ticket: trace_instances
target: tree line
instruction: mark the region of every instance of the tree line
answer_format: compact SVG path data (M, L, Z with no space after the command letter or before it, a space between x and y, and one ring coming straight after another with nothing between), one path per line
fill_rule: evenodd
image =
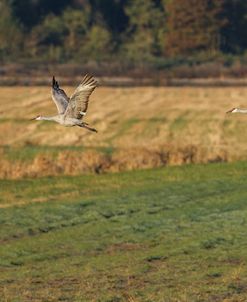
M247 1L239 0L51 0L0 0L0 62L46 62L65 63L72 62L84 63L89 61L94 62L125 62L146 65L166 66L175 62L186 60L190 62L245 56L247 45Z

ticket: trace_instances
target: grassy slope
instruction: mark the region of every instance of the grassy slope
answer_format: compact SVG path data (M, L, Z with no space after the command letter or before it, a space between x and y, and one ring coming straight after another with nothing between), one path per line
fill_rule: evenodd
M247 220L246 187L247 163L237 163L174 167L164 169L95 176L63 177L21 180L9 180L1 181L1 210L0 215L1 231L0 235L1 245L1 285L3 301L143 301L224 301L245 301L247 293L246 252L247 239L246 234Z

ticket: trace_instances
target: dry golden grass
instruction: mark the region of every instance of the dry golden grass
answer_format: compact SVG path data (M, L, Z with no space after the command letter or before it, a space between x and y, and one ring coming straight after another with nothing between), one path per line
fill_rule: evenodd
M246 159L246 146L247 134L245 130L247 123L247 115L226 115L225 111L235 106L247 107L247 89L242 87L222 88L196 88L182 87L172 88L168 87L110 88L100 87L93 93L87 116L85 120L100 131L97 135L80 128L66 128L54 123L29 121L31 117L39 114L46 115L56 114L56 109L50 97L49 87L1 87L0 92L0 145L22 150L22 146L66 146L94 148L108 148L114 151L109 155L94 151L76 152L60 150L54 160L54 155L40 153L31 162L24 162L18 159L10 161L7 157L3 155L0 177L16 177L40 174L44 175L64 173L72 174L91 171L118 171L134 169L142 167L148 168L169 164L179 164L195 162L228 161L239 159ZM68 94L73 91L73 87L67 87Z

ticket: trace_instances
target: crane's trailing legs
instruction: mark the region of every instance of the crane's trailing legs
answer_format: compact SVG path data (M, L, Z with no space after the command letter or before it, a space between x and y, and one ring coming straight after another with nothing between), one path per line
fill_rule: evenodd
M83 123L83 124L77 126L84 128L93 132L97 132L95 133L99 132L94 128L89 127L87 123Z

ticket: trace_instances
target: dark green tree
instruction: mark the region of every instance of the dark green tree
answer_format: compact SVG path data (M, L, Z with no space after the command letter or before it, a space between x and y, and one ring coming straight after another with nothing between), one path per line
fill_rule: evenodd
M71 1L67 0L12 0L8 0L12 8L13 13L16 18L24 27L27 31L31 31L32 27L42 22L43 19L48 15L52 14L57 15L61 14L66 7L70 5Z
M46 59L54 61L60 61L63 56L64 46L64 42L66 30L65 26L61 18L53 15L48 15L41 24L34 27L30 34L26 34L26 51L31 57L36 58L43 60Z
M1 0L0 3L1 18L0 19L0 57L3 61L3 59L11 57L16 56L21 52L22 42L23 35L19 25L12 14L11 8L6 0Z
M69 9L65 10L61 18L64 25L66 33L64 41L64 47L67 58L73 58L79 57L80 51L84 47L86 34L88 33L90 26L90 19L91 13L90 6L88 6L83 9Z
M141 61L150 59L161 54L163 50L164 37L165 25L165 14L161 5L158 5L155 1L151 0L133 0L126 8L126 14L129 19L129 25L128 30L126 36L126 40L125 49L129 58L135 60Z
M244 52L247 48L247 39L246 35L247 29L247 1L237 0L225 0L223 7L223 14L225 18L226 22L225 26L222 28L221 33L222 38L221 41L221 50L226 53L232 53L239 54Z
M93 22L99 24L102 20L104 25L105 26L111 30L112 34L116 36L126 30L128 23L128 18L126 15L124 8L128 1L126 0L89 0L92 10L92 16Z
M104 59L108 59L112 55L112 51L111 34L107 29L101 26L95 25L90 28L90 29L88 33L85 38L84 45L84 46L81 50L81 54L82 54L84 58L98 62L99 62Z

